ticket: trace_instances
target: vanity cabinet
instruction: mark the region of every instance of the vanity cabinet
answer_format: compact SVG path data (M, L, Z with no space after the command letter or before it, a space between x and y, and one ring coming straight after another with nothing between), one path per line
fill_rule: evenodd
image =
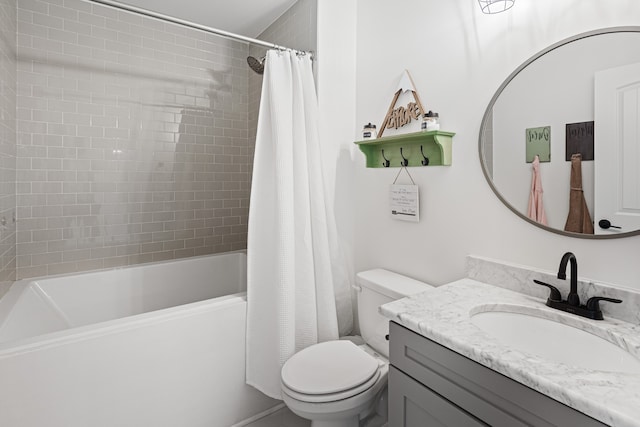
M402 427L448 426L453 427L480 426L507 427L530 426L562 426L601 427L606 425L590 417L434 342L394 322L390 322L389 414L389 427Z

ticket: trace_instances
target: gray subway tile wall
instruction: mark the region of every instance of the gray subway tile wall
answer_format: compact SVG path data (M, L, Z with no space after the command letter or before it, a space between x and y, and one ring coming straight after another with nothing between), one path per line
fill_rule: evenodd
M99 269L242 249L246 248L250 179L254 139L249 138L249 70L245 61L249 49L246 44L80 0L19 0L17 7L17 204L17 278ZM11 157L11 144L5 145L4 120L0 153L5 180L5 157ZM7 13L2 2L3 33ZM2 206L12 206L10 200L0 199ZM2 76L7 72L3 50ZM11 103L3 98L3 109Z
M0 297L5 293L16 278L16 225L13 219L16 205L16 18L16 0L0 0Z

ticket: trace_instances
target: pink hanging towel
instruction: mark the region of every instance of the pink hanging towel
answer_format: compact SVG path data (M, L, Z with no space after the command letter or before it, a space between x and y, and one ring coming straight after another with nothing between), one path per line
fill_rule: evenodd
M543 205L543 191L541 182L540 169L539 170L540 164L539 157L536 155L532 164L532 182L527 214L529 218L544 225L548 225Z

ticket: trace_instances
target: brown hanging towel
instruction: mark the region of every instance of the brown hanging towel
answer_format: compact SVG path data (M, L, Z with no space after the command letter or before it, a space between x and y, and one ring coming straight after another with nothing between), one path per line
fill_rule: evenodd
M582 159L581 154L573 154L571 157L570 195L569 204L569 211L564 230L570 232L589 234L594 234L594 229L590 214L583 194L581 164Z

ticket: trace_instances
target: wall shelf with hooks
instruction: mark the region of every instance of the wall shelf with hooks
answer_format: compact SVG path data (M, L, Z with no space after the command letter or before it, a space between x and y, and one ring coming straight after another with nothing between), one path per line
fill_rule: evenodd
M366 167L371 168L394 167L400 167L405 159L409 160L407 166L450 166L452 161L452 140L455 133L439 131L416 132L373 139L368 139L355 142L366 157Z

